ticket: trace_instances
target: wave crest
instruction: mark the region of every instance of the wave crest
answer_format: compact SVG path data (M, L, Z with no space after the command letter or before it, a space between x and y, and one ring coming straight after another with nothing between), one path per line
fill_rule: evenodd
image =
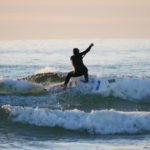
M39 94L45 92L45 90L43 86L39 84L31 83L29 81L23 80L6 80L2 79L1 81L0 79L0 94L6 94L4 95L9 94Z
M73 130L87 130L89 133L94 134L92 133L99 134L117 134L130 133L128 134L142 133L148 131L150 131L150 112L124 112L120 111L110 110L92 111L88 113L76 109L74 110L67 110L63 111L59 110L53 110L37 108L23 107L14 107L9 105L5 105L1 108L8 111L12 117L12 121L31 124L39 126L43 126L54 127L58 126L66 129Z
M39 83L54 82L61 82L65 80L65 78L66 74L61 73L57 72L49 72L47 73L36 73L38 74L27 76L29 77L22 78L22 80L27 80L31 82Z

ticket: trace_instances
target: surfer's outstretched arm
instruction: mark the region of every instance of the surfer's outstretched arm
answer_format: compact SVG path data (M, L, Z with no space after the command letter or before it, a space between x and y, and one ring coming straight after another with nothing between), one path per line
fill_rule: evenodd
M92 47L93 46L95 45L92 43L91 43L88 48L84 51L80 53L83 57L86 53L88 53Z

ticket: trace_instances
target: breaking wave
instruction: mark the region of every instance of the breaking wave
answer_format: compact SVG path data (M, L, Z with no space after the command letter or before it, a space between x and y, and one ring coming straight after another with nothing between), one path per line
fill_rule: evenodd
M22 80L27 80L31 82L39 83L54 82L61 82L65 80L66 74L65 73L55 72L47 72L45 73L39 73L25 77L26 78L22 78Z
M139 101L143 100L150 101L150 79L148 78L139 78L119 77L106 77L90 76L89 79L91 82L87 84L82 83L82 85L80 85L74 88L63 91L69 94L79 93L82 94L99 94L106 97L112 96L118 98L134 101ZM57 94L49 92L49 87L52 87L54 83L59 83L63 81L64 81L66 75L62 73L54 72L51 73L42 73L34 75L29 76L25 78L22 79L24 80L9 80L1 79L0 82L0 94L35 94L48 92L50 94ZM72 77L71 82L76 84L73 85L79 85L75 83L80 82L80 78L73 78Z
M32 94L39 94L45 92L45 90L43 86L39 84L28 82L30 81L24 80L9 80L1 79L0 82L0 94L4 95L11 94L29 94L27 95Z
M4 110L9 114L9 117L8 117L11 121L16 122L25 123L38 126L55 127L61 127L65 129L74 130L84 131L85 130L92 134L126 134L124 133L133 134L149 132L150 130L150 112L127 112L111 110L104 110L98 111L94 110L90 112L86 112L75 109L76 110L64 110L66 111L58 110L52 110L39 108L23 107L17 106L19 107L14 107L9 105L5 105L0 108Z

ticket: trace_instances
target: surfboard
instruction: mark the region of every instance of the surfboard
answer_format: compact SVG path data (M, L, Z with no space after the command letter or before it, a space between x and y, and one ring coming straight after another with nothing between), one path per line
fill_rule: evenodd
M116 82L116 80L114 79L105 78L101 79L103 78L91 77L90 76L89 81L90 82L86 83L84 78L80 77L76 78L72 78L68 84L66 90L68 89L72 89L77 87L82 88L86 88L86 90L95 92L99 92L108 89L106 88L110 88L112 84ZM55 84L48 89L48 91L54 93L52 92L56 93L59 92L64 91L62 84L64 83L58 83L56 84Z

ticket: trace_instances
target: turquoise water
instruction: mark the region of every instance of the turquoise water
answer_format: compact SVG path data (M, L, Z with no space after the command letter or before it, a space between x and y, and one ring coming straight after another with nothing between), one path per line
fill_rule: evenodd
M0 149L30 149L73 150L77 149L98 150L145 150L150 149L150 71L150 39L109 39L69 40L34 40L0 41ZM88 90L87 86L84 86L57 93L51 93L45 90L54 84L64 81L67 72L71 71L72 67L70 62L70 58L73 48L78 47L81 51L86 49L92 41L95 45L91 51L85 56L84 61L89 70L90 78L101 81L101 86L99 90ZM110 79L115 79L116 82L105 88L103 83Z

